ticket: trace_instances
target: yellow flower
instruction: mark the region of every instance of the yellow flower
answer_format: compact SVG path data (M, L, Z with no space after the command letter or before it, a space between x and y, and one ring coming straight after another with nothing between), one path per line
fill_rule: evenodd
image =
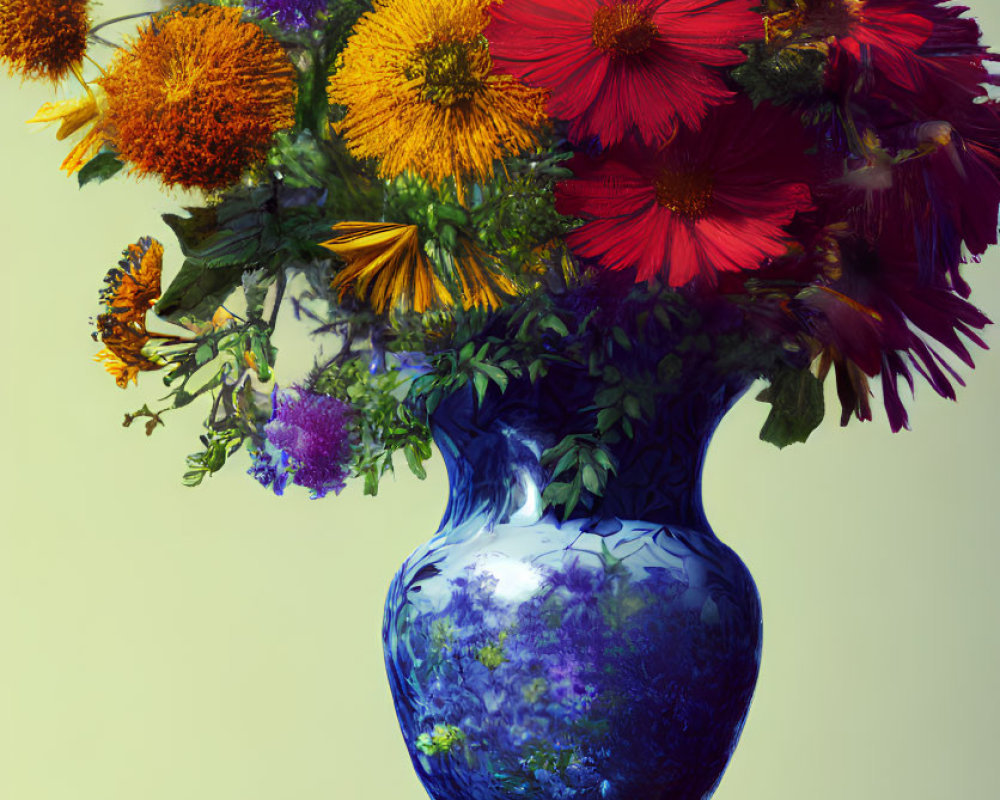
M101 123L102 112L101 105L103 95L99 98L98 94L90 92L75 99L42 105L28 123L46 123L59 122L60 126L56 134L57 140L61 141L89 125L89 128L63 161L60 168L71 175L97 154L106 140Z
M452 301L451 295L435 273L421 248L416 226L386 223L344 222L333 226L333 230L342 234L321 244L342 258L347 264L333 279L332 287L337 290L341 299L350 290L357 298L368 301L377 314L398 309L405 311L411 310L421 313L436 305L445 305Z
M546 92L523 85L508 75L494 74L484 32L490 0L375 0L374 11L363 15L341 56L328 90L331 102L347 106L347 114L335 129L344 135L351 153L360 158L378 158L380 176L390 178L412 170L438 187L446 177L455 176L460 202L464 196L462 180L469 177L480 179L493 175L494 160L538 145L537 130L545 124Z
M59 81L72 71L78 71L86 49L89 24L87 12L87 0L0 0L0 60L7 62L10 73L18 72L25 78L46 78L53 81Z
M106 75L99 81L108 95L106 119L109 138L117 151L139 175L157 174L166 185L218 189L236 183L249 165L264 158L274 134L294 121L295 71L283 49L254 24L241 21L242 9L198 5L155 18L140 30L138 38L117 52Z
M454 259L454 264L462 289L462 305L467 310L474 307L490 310L499 309L505 298L518 294L518 286L498 269L490 269L490 258L472 243L466 243L461 254Z

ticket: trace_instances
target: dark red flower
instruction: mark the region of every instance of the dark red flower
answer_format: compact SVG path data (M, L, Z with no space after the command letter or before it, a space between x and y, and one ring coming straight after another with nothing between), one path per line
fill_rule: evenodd
M785 47L816 49L828 52L831 60L830 79L833 84L852 88L860 77L869 82L878 74L911 91L919 87L919 65L916 51L930 38L934 25L923 12L937 0L772 0L766 11L768 41L781 43Z
M922 13L928 5L926 0L814 0L809 6L817 8L816 25L823 25L823 16L828 13L831 25L829 32L834 38L831 50L832 59L847 58L856 70L866 72L871 69L908 90L915 91L920 88L920 65L916 53L919 47L927 41L933 31L933 23Z
M970 292L958 269L969 254L976 258L998 240L998 212L1000 208L1000 115L997 103L970 103L966 109L952 109L952 116L962 128L940 117L921 122L905 117L887 115L879 134L869 127L854 147L863 151L848 160L848 172L825 187L821 203L827 224L847 219L862 236L875 240L888 229L907 231L916 250L921 268L919 278L925 284L946 281L964 297Z
M495 67L530 85L551 90L550 115L570 122L570 138L578 142L597 135L604 146L616 145L634 128L646 143L660 144L672 138L679 122L697 129L709 108L734 96L725 85L719 68L740 63L746 58L736 45L763 37L762 18L750 10L756 0L508 0L490 6L491 22L485 31Z
M981 32L975 19L963 15L970 10L964 6L942 4L947 0L934 0L928 3L924 12L933 23L933 32L918 52L926 76L922 83L922 91L929 93L931 97L945 95L954 103L967 103L986 94L983 83L997 83L998 79L987 71L984 61L998 61L1000 56L991 52L981 43Z
M765 103L754 110L748 100L742 100L713 110L699 133L682 128L671 145L656 150L632 142L610 150L597 160L578 155L568 163L576 177L556 186L557 208L561 213L580 217L588 221L566 237L571 247L579 255L614 270L636 268L639 282L660 276L672 286L681 286L699 277L713 284L717 272L757 269L765 260L785 253L789 237L783 229L797 213L811 208L811 164L805 154L808 144L798 119Z
M956 289L965 297L970 289L958 273L958 265L962 259L962 244L974 256L982 255L988 247L998 242L998 212L1000 208L1000 175L997 153L971 139L965 139L949 122L935 121L912 126L912 135L918 146L932 148L930 153L900 166L892 195L897 212L889 218L898 221L910 219L917 246L921 249L924 281L932 274L948 275ZM1000 131L1000 121L993 110L993 137Z
M961 377L935 348L934 343L946 348L968 366L974 366L972 357L960 334L979 347L987 347L975 331L990 323L987 317L943 282L928 284L920 279L920 266L913 241L907 230L888 230L874 242L842 230L839 234L829 234L821 246L829 279L803 290L796 299L810 332L824 345L832 348L870 377L881 374L883 397L893 432L907 426L907 415L898 391L900 378L913 390L915 372L922 375L938 395L955 400L954 382L964 386Z

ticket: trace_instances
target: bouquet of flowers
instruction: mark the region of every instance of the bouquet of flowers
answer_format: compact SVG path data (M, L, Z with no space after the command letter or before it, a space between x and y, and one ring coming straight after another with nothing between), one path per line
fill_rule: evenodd
M1000 118L978 26L963 7L934 0L261 0L172 3L162 11L93 23L86 0L0 0L0 58L25 78L80 84L79 98L45 104L30 122L58 124L57 137L72 139L62 168L86 187L124 174L203 193L203 203L163 217L178 237L175 246L140 238L105 276L93 335L103 346L96 356L123 389L143 372L160 372L168 391L162 406L126 415L152 433L168 412L202 400L209 409L201 450L189 457L184 482L196 486L246 444L254 477L280 494L291 481L319 498L359 476L371 495L399 452L418 477L431 451L431 421L444 400L463 391L479 400L570 365L593 379L579 428L541 455L550 472L543 501L567 515L599 495L616 466L610 448L657 414L659 396L681 392L686 353L698 351L713 370L768 380L759 398L772 406L761 436L780 446L805 439L823 418L823 382L833 372L843 423L873 418L871 382L877 377L891 429L908 425L900 389L922 378L941 396L955 398L955 359L972 366L970 348L989 319L972 305L961 269L997 241L1000 194ZM317 356L309 374L284 376L272 338L282 306L313 326ZM110 25L138 25L123 47L112 46L101 34ZM174 277L161 288L164 257Z

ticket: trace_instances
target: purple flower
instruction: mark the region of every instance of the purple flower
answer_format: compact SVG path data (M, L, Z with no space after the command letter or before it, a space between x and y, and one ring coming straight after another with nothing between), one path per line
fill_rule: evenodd
M263 17L273 17L279 25L290 30L300 30L308 28L314 24L316 15L326 7L326 0L246 0L245 7Z
M349 404L336 398L300 388L280 394L275 390L273 397L274 407L270 421L264 426L266 440L264 448L254 453L254 465L249 472L266 486L272 486L276 494L281 494L290 475L294 483L310 489L314 498L320 498L330 491L337 493L344 487L351 450L351 425L354 413Z

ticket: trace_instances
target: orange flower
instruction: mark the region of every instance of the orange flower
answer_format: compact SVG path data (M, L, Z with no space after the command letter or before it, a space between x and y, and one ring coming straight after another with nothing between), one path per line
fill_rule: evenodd
M52 81L62 80L70 71L78 70L86 49L89 22L87 12L87 0L1 0L0 5L0 60L7 62L10 74L16 72L29 79L46 78Z
M119 266L110 270L104 280L107 285L100 296L106 307L107 311L123 322L144 321L146 314L161 294L161 281L163 246L157 240L147 237L134 244L130 244L123 253L125 257L119 262Z
M160 295L163 246L152 237L144 237L124 251L124 258L105 277L106 286L100 296L106 310L96 318L95 340L99 338L106 347L94 356L94 361L104 361L106 370L114 376L118 385L125 389L129 380L137 382L138 372L161 369L165 364L152 359L143 351L152 339L178 341L179 337L149 332L146 327L146 315Z
M295 72L282 48L255 24L241 22L242 9L199 5L156 18L141 28L138 37L116 53L107 75L99 80L108 96L106 122L109 138L120 156L140 175L157 174L165 184L216 190L237 182L247 167L264 158L274 133L294 122Z

